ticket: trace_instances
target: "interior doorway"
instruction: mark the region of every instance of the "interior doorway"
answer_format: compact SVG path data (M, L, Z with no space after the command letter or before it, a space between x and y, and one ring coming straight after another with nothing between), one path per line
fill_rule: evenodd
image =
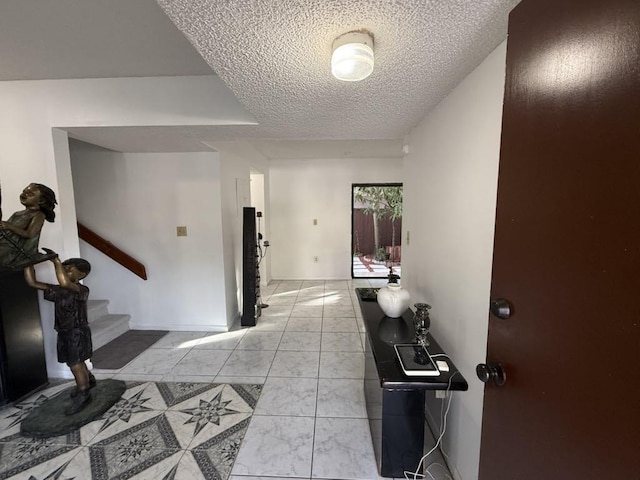
M401 241L402 219L403 189L402 183L360 183L352 185L352 278L385 278L392 272L397 275L401 276Z
M271 279L270 276L270 260L266 253L266 249L268 246L267 217L265 197L265 184L264 175L260 172L252 170L250 174L250 205L254 207L260 216L257 217L257 233L261 236L258 240L260 249L259 253L260 257L259 267L260 279L260 285L265 287Z

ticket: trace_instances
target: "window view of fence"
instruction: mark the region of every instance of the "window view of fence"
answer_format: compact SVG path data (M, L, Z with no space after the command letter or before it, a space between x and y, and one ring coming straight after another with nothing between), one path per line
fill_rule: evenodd
M401 238L402 216L402 184L353 184L352 192L352 278L359 278L365 277L374 278L385 278L390 272L401 275Z

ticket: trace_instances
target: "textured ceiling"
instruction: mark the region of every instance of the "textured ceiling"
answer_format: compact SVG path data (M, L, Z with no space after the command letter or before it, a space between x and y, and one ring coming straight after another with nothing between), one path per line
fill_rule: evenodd
M288 158L306 144L314 156L324 148L344 157L370 156L372 138L381 152L398 151L403 137L505 38L508 14L519 0L156 0L0 0L0 80L24 79L217 74L259 123L255 126L76 128L69 131L76 138L120 151L201 151L220 141L249 141L270 158ZM340 82L330 75L331 46L335 37L355 29L367 29L374 35L376 64L373 74L361 83Z
M262 125L261 135L266 138L381 139L402 137L461 80L477 66L506 36L508 13L517 2L513 0L469 0L465 1L317 0L157 0L164 10L214 70ZM362 82L340 82L329 74L332 41L344 32L365 28L373 34L376 64L373 74Z

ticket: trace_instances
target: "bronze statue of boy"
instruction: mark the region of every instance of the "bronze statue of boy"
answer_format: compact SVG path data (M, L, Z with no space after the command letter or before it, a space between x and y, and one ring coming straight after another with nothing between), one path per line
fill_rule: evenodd
M33 265L27 266L24 271L27 284L44 292L44 298L55 303L55 320L54 327L57 332L57 354L59 363L66 363L73 374L76 384L76 390L71 394L72 402L64 413L69 416L80 412L91 400L90 390L96 383L95 377L88 370L85 361L92 357L92 346L91 333L87 318L87 301L89 294L89 288L79 282L88 275L91 269L89 262L80 258L72 258L61 262L56 253L50 250L45 249L53 264L59 285L54 285L41 282L36 279Z

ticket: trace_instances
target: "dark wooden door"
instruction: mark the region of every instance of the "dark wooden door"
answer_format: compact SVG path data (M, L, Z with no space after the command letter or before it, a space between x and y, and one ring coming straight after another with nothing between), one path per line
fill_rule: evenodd
M513 311L509 320L490 316L487 362L501 362L507 373L507 383L500 388L489 382L485 389L480 468L480 480L640 479L640 2L636 0L524 0L510 15L507 54L507 68L491 297L508 299Z

